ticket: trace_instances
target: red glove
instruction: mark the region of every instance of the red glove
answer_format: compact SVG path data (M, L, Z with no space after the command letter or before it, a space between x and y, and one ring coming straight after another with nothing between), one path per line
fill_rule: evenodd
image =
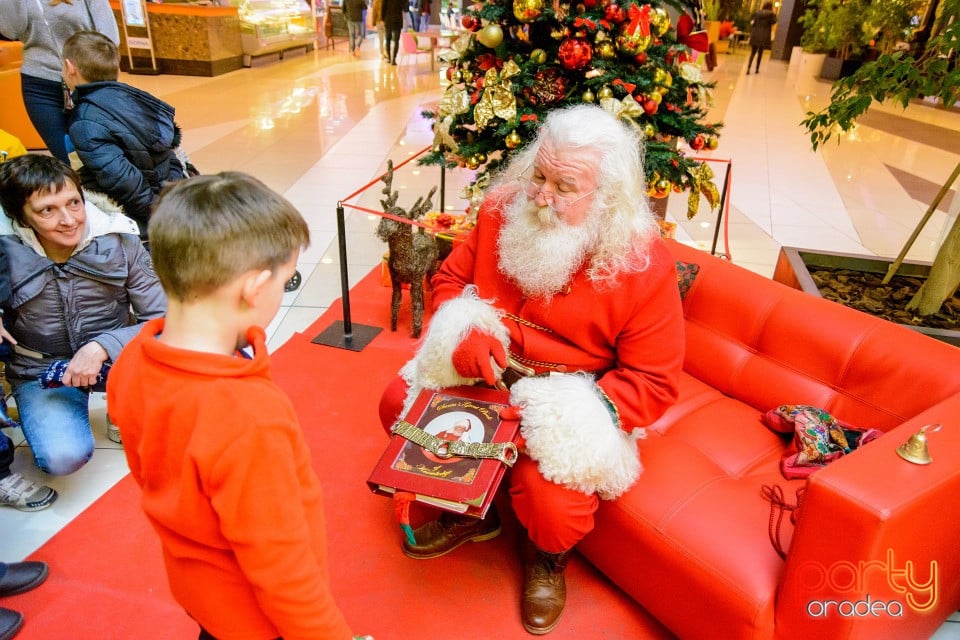
M497 364L502 371L506 366L506 353L501 343L491 335L478 329L473 329L455 349L452 356L452 361L457 373L466 378L482 378L489 386L494 386L499 378L499 372L493 372L493 361Z

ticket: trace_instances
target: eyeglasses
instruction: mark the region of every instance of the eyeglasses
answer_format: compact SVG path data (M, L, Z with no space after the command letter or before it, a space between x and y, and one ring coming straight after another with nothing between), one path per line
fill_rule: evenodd
M556 193L543 191L544 179L528 177L531 172L532 165L520 173L517 179L523 192L528 198L533 199L542 194L545 200L557 213L561 213L581 200L595 193L596 189L590 191L574 198L565 197Z

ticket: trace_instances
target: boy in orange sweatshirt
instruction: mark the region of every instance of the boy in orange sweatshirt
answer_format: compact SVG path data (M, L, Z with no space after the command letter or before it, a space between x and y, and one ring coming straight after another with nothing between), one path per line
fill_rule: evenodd
M198 177L175 184L160 198L149 224L154 267L169 299L167 317L148 322L115 362L107 386L109 415L121 431L128 464L142 491L142 507L160 537L169 583L174 597L201 626L201 640L307 640L350 640L353 635L332 597L329 582L321 488L291 402L271 379L264 329L278 310L286 283L294 273L299 251L309 243L308 225L289 202L249 175L228 172Z

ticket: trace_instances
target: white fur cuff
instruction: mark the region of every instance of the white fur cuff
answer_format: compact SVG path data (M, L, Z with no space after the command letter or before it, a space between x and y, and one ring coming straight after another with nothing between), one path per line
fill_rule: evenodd
M638 478L642 470L636 441L641 433L627 434L616 425L593 379L586 374L553 374L546 377L532 377L519 380L511 388L511 403L521 406L521 432L526 442L527 453L538 463L541 474L548 480L587 494L597 493L602 499L614 499L627 490Z
M460 297L449 300L440 307L430 321L427 332L416 355L399 372L411 388L407 400L409 405L422 388L437 389L453 386L474 384L481 380L474 378L464 378L456 371L452 361L452 353L474 328L488 333L500 341L506 351L509 344L509 332L501 321L501 314L489 301L478 299L475 286L467 286Z

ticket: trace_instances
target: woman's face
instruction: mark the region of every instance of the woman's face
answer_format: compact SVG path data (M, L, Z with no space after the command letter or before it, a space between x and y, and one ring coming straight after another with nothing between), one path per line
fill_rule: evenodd
M80 242L84 235L86 218L84 204L78 189L71 181L67 180L61 190L56 192L55 185L51 185L49 190L44 192L34 192L27 200L24 206L25 217L27 224L35 233L41 245L49 257L69 257Z

